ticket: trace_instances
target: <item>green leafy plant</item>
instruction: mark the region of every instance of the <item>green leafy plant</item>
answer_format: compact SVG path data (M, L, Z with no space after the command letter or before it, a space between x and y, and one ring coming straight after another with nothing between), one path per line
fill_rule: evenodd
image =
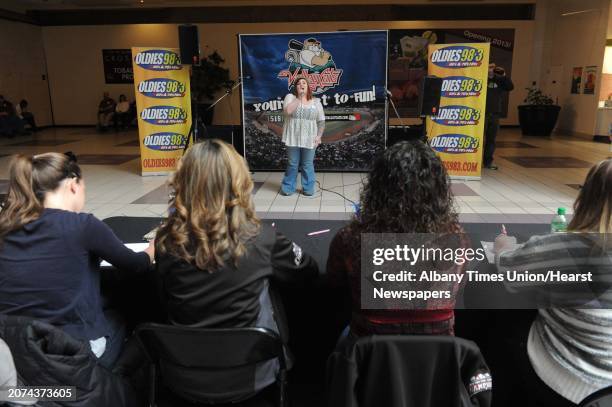
M551 105L554 103L552 98L550 96L546 95L539 89L535 87L526 88L528 92L527 96L523 102L529 105Z
M232 88L233 82L229 77L229 70L221 66L225 61L216 50L209 55L202 58L200 62L200 66L194 66L191 80L192 82L192 90L194 99L199 102L210 102L214 100L216 94L219 90Z

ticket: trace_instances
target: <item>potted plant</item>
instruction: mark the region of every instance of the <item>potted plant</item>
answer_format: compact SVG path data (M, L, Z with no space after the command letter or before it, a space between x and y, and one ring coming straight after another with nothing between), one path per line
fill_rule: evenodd
M518 106L520 128L523 135L545 136L550 136L556 124L561 107L553 103L552 98L546 95L539 89L535 87L529 87L527 96L524 101L525 104Z
M213 111L215 109L210 109L211 104L215 101L217 95L220 90L229 89L233 84L229 77L229 70L221 66L225 61L216 50L209 55L202 58L199 66L194 66L192 74L191 83L192 97L197 107L200 117L205 125L212 125Z

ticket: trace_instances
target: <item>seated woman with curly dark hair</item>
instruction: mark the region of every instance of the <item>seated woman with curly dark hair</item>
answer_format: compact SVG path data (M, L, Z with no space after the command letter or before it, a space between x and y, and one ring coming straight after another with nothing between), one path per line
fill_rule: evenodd
M360 213L349 225L340 230L331 243L327 267L327 273L332 285L349 286L352 312L350 327L351 334L357 336L373 334L454 334L454 300L446 301L444 305L429 303L423 308L409 310L393 309L379 310L361 309L361 233L429 233L437 235L450 235L463 232L458 222L458 216L453 207L453 200L448 176L442 162L428 145L420 141L408 142L404 141L393 145L375 159L362 193ZM462 267L452 264L451 273L463 273ZM451 289L458 289L456 283Z
M168 218L158 231L156 239L156 268L169 323L176 325L203 328L263 327L278 332L281 322L275 319L269 285L271 279L283 281L305 281L318 275L317 263L297 245L268 225L261 224L256 215L252 199L253 183L245 161L232 146L218 140L207 140L191 147L183 157L170 184L175 193ZM274 366L262 366L256 373L256 391L275 381ZM222 375L220 371L214 375L217 382Z

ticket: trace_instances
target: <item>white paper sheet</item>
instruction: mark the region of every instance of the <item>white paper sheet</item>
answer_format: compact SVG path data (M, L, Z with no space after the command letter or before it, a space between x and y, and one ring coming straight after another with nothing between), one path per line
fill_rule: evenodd
M126 243L125 246L130 249L136 252L140 252L145 250L148 247L149 243L145 242L143 243ZM100 267L112 267L112 265L104 260L100 263Z

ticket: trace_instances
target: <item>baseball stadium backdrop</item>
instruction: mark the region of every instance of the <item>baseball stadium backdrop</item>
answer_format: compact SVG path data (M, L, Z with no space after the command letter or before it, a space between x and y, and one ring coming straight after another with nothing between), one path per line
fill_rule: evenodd
M242 90L242 105L245 156L252 170L284 170L286 166L286 149L281 140L283 124L283 99L292 89L292 85L297 77L308 76L314 96L320 98L324 108L326 118L325 131L315 156L315 168L319 170L340 171L363 171L368 169L372 159L377 152L385 148L387 111L386 93L388 35L387 31L344 31L329 33L312 33L239 35L239 41L241 74L244 79Z

